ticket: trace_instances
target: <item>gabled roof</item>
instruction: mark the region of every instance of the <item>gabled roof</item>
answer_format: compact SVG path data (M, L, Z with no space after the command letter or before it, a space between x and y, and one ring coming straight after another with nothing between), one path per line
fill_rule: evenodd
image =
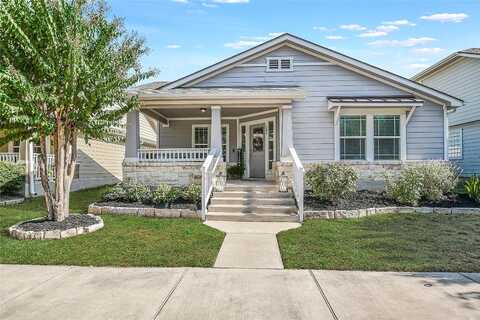
M317 44L287 33L277 37L231 57L160 87L159 89L171 89L190 85L209 78L233 68L245 62L253 59L265 53L276 49L285 45L298 49L340 66L387 84L398 88L407 92L421 96L426 99L449 106L457 107L462 105L463 101L457 98L442 92L395 74L347 56L335 51L321 46Z
M473 58L480 59L480 48L471 48L456 52L450 55L429 67L412 77L412 79L416 81L420 81L440 69L448 66L462 58Z

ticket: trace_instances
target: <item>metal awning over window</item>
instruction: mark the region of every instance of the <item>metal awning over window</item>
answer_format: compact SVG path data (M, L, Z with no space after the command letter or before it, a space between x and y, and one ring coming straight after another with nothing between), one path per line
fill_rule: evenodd
M327 98L328 103L328 107L330 110L339 107L383 107L381 108L390 107L415 107L423 105L424 101L416 98L412 96L332 96Z

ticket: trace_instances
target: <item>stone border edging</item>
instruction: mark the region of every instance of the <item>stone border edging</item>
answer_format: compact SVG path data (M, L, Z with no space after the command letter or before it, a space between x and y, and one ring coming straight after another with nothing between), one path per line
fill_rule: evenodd
M131 215L148 217L167 218L201 218L200 211L187 208L170 208L172 209L164 208L138 207L125 207L103 206L99 206L94 203L89 205L88 209L88 213L95 215L105 214L126 215Z
M305 219L344 219L365 217L379 214L394 213L423 213L427 214L431 213L454 214L480 214L480 208L468 208L456 207L452 208L432 207L380 207L378 208L357 209L351 210L313 210L305 211L304 214Z
M103 219L100 217L91 214L87 214L92 217L97 221L95 224L85 227L77 227L64 230L33 231L26 231L19 228L19 225L29 221L39 220L45 218L41 218L25 221L20 222L14 225L9 228L9 232L10 236L16 239L21 240L56 240L63 239L93 232L98 230L104 227Z
M19 204L24 202L25 200L25 198L17 198L19 199L14 199L4 200L0 201L0 206L7 206Z

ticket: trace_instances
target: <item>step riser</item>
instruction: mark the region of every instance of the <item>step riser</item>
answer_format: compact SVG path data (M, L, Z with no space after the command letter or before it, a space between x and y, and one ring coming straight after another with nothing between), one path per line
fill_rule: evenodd
M267 192L214 192L213 197L214 198L293 198L293 197L292 193Z
M246 206L242 208L235 207L229 206L224 206L212 205L208 207L208 211L213 212L231 212L252 213L256 212L261 213L265 213L278 214L283 213L288 214L297 212L297 207L282 207L266 208L251 206Z
M279 192L278 187L274 186L275 187L254 187L236 186L226 186L224 189L224 191L241 192L249 192L253 191L262 192Z
M295 200L286 198L284 199L272 199L264 198L266 199L250 198L246 198L248 199L242 198L237 199L221 198L213 198L211 201L211 205L234 205L257 206L271 205L290 206L295 206Z
M207 214L206 221L223 221L246 222L298 222L298 216L287 216L283 217L279 216L257 216L259 215L251 216L232 216L224 215L226 216L218 215L212 216Z

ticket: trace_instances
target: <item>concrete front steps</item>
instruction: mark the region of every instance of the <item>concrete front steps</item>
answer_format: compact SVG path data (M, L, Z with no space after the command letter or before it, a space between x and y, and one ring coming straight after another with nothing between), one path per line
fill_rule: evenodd
M236 181L227 184L223 192L215 192L208 207L207 220L214 221L232 221L255 222L298 222L297 208L292 193L288 193L278 192L278 187L274 184L263 181Z

